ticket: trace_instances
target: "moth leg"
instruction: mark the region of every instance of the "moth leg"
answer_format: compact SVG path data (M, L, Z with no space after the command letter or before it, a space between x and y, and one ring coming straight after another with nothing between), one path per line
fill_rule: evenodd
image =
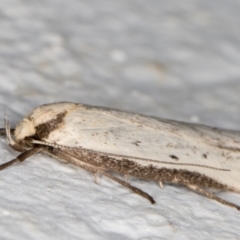
M134 192L135 193L147 199L153 204L155 203L154 199L149 195L145 192L137 188L122 180L115 177L110 174L106 173L104 168L94 166L84 162L80 161L77 159L73 157L69 156L65 154L60 150L54 149L55 150L54 153L49 150L49 148L43 147L42 151L56 159L63 159L68 161L74 164L75 165L80 167L84 169L93 173L94 174L99 173L105 176L122 185L128 188Z
M135 193L139 195L148 200L153 204L155 203L155 201L150 195L138 188L133 186L130 184L116 177L115 177L112 175L105 172L101 172L101 174L122 185L125 187L129 188L131 190Z
M160 181L158 182L161 189L163 189L163 185L162 181Z
M98 172L94 172L93 174L94 178L94 182L97 184L99 184L98 177Z
M185 186L194 191L206 197L217 201L225 205L227 205L235 208L240 211L240 206L237 205L233 203L231 203L225 200L220 198L213 194L198 187L199 186L191 185L185 185Z
M14 159L8 162L4 163L0 165L0 170L2 170L11 165L14 164L14 163L20 161L18 162L23 162L24 160L37 153L43 148L40 147L37 147L33 148L24 152L19 155Z

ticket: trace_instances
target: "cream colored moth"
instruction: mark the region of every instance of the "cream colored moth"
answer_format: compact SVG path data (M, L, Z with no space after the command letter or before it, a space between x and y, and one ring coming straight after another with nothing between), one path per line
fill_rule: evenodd
M211 199L240 210L240 207L217 196L209 189L216 189L240 193L240 132L225 130L194 124L168 120L111 109L67 102L59 103L47 104L36 108L17 125L15 129L10 129L9 121L5 121L5 129L1 129L2 135L6 134L9 145L14 149L22 153L12 160L0 166L0 171L18 161L22 162L30 156L40 152L44 153L54 158L67 161L95 174L99 173L119 183L155 204L154 199L144 191L115 176L117 174L155 181L159 182L160 186L166 183L172 183L184 186Z

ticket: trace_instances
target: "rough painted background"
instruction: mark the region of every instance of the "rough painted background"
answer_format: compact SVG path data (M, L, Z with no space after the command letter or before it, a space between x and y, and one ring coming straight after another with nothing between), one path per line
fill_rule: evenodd
M0 96L1 126L3 126L3 116L6 111L13 127L28 112L40 104L59 101L71 101L117 108L156 116L206 124L221 127L240 130L240 51L239 14L240 4L239 0L219 1L197 0L170 1L156 0L123 0L119 1L113 0L0 0ZM236 210L212 201L180 187L166 186L161 190L156 183L132 179L130 183L145 190L155 198L157 204L153 205L108 179L101 177L98 185L94 183L92 175L72 165L60 163L46 156L36 155L22 164L17 164L0 172L0 238L5 240L62 239L193 239L239 239L240 213ZM15 157L17 153L8 147L4 138L0 138L0 161L5 162ZM239 203L240 199L239 195L231 193L219 193L223 198Z

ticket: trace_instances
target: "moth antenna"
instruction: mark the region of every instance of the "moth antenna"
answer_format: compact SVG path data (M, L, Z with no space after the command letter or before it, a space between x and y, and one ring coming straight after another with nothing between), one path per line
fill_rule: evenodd
M0 128L0 136L6 136L6 132L5 128Z
M30 149L20 154L14 159L8 162L4 163L0 165L0 170L2 170L8 167L9 166L10 166L16 162L22 162L31 156L39 152L40 150L41 152L42 147L36 147L31 149Z
M6 136L6 129L4 128L0 128L0 136ZM10 132L12 136L13 135L15 130L14 128L10 128Z

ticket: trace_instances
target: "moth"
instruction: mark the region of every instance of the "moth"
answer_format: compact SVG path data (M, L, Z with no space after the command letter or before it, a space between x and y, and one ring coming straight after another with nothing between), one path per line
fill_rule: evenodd
M15 129L11 129L9 121L5 119L5 128L0 131L2 135L6 134L8 143L14 150L22 152L14 159L0 166L0 171L16 162L21 162L33 155L40 152L57 159L67 161L95 174L101 174L132 190L132 191L154 203L154 199L148 194L140 189L133 186L127 181L123 180L120 176L132 176L142 179L155 181L161 185L170 183L184 186L204 196L240 210L240 206L227 201L219 197L210 190L215 189L240 193L240 132L220 129L201 125L181 122L153 117L106 108L90 106L77 103L65 102L46 104L36 108L17 125Z

